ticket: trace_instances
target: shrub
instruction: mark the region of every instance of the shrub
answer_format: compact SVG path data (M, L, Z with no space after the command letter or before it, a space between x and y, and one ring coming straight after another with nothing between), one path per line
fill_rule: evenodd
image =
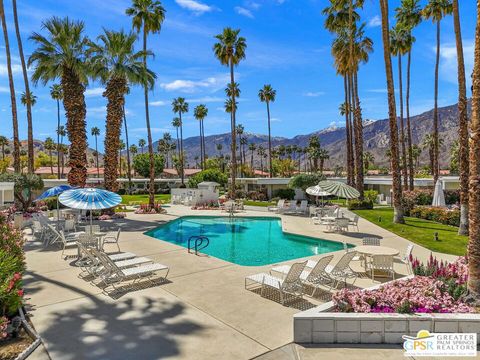
M150 178L150 159L148 153L143 153L145 154L140 154L136 155L133 159L133 167L137 173L141 176L145 178ZM157 176L163 171L164 167L164 157L159 154L154 154L154 175Z
M295 190L290 188L286 188L288 189L279 189L274 192L274 197L278 197L282 199L291 200L293 200L295 196Z
M266 200L266 196L263 192L259 191L251 191L247 193L247 197L249 200L258 201L262 201Z
M127 189L121 188L117 191L117 194L121 196L126 194L126 190Z
M309 187L317 185L319 182L326 179L326 177L322 174L316 173L318 174L299 174L294 176L290 181L288 185L290 189L300 188L304 191Z
M153 207L150 207L149 204L141 204L135 211L136 214L158 214L167 212L162 208L162 204L159 202L157 203L155 203Z
M410 211L416 206L421 205L431 205L433 200L433 189L416 189L412 191L404 191L402 198L402 205L407 216L410 215Z
M198 184L204 181L208 181L215 182L219 183L221 186L225 186L228 182L228 178L226 174L217 169L208 169L200 172L196 174L189 178L188 183L189 188L197 188Z
M32 196L33 190L42 190L44 186L43 180L38 175L26 174L0 174L0 182L14 182L14 196L17 203L20 204L21 208L20 210L27 210L30 206L32 202Z
M350 200L348 203L348 209L351 210L369 210L373 209L373 201L365 199L366 200L359 200L353 199L355 200Z
M460 194L459 190L445 190L444 193L446 204L450 205L457 204L460 202Z
M436 207L426 206L418 206L410 210L409 215L410 216L422 219L429 220L447 225L454 226L460 226L460 210L456 209L449 209Z
M365 191L364 192L364 198L366 201L370 201L373 203L375 203L377 199L378 193L378 191L374 190L367 190Z

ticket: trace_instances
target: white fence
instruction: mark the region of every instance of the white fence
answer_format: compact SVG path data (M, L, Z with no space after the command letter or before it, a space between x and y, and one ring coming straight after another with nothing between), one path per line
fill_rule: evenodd
M198 206L218 201L219 195L219 190L203 189L195 189L177 188L175 189L171 189L171 204L182 204L188 206Z

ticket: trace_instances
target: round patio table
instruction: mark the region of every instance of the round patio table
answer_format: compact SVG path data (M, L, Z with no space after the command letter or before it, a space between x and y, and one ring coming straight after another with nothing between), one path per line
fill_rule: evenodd
M354 248L354 251L364 255L365 259L364 264L365 269L366 267L366 257L370 257L376 255L397 256L400 252L400 251L394 248L387 247L383 246L365 245L361 245L363 246L358 246Z

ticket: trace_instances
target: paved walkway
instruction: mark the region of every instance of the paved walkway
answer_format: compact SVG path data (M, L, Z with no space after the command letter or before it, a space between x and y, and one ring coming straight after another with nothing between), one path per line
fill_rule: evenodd
M194 211L182 206L171 206L166 215L137 215L129 213L127 219L117 222L122 224L121 251L130 251L170 266L169 283L129 292L115 298L102 294L100 289L79 278L80 269L71 265L73 260L62 260L57 249L43 249L41 245L30 240L27 245L27 272L25 280L26 293L34 326L43 338L51 359L217 359L251 359L292 342L293 314L329 300L328 294L320 294L318 298L298 302L289 307L281 306L275 293L263 299L257 292L244 290L244 279L247 275L268 270L271 266L255 267L240 266L212 257L190 255L184 248L143 235L144 232L181 215L218 215L217 211ZM404 250L409 242L362 219L359 224L361 232L344 235L323 233L320 226L312 224L308 218L281 216L284 231L322 238L360 244L362 236L379 235L383 237L382 244ZM431 252L416 245L413 254L425 260ZM365 288L373 284L368 278L362 278L354 284ZM239 216L266 216L264 212L248 211ZM114 227L118 224L110 221L101 223L102 227ZM405 265L397 264L397 274L405 273ZM442 256L450 260L453 256ZM337 258L343 252L336 252Z

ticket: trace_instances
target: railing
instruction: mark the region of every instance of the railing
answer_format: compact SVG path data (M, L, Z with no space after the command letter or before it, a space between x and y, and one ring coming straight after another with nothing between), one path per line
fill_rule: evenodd
M192 253L191 250L193 249L196 256L197 254L198 256L198 252L206 248L209 244L209 238L205 236L191 236L188 240L188 253ZM192 246L192 241L193 243L193 248Z

